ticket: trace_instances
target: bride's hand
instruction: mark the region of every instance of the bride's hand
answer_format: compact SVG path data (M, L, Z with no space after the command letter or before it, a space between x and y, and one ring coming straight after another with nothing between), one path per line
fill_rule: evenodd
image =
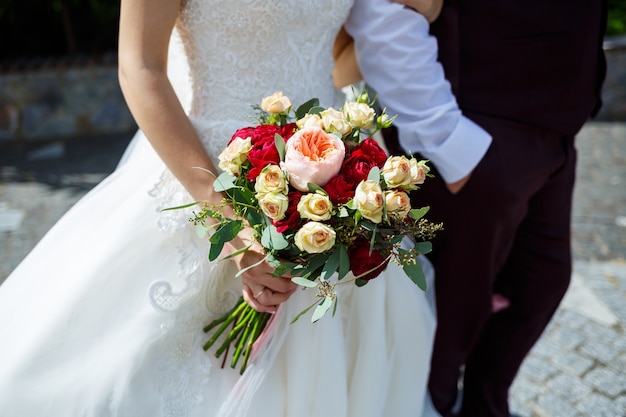
M278 305L287 300L298 286L291 281L290 277L281 276L277 277L272 276L274 269L267 261L263 261L258 265L253 267L244 272L241 276L242 280L243 296L246 302L257 311L273 313L276 312ZM265 256L259 243L254 241L252 248L233 258L239 270L241 270L262 260ZM242 247L249 245L252 239L249 235L249 230L245 230L232 242L227 249L233 252Z
M436 20L440 13L443 5L443 0L393 0L394 2L406 5L421 14L431 23Z

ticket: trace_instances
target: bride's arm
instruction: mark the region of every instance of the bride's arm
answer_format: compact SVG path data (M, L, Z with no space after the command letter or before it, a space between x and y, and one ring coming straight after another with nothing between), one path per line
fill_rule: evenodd
M159 155L171 171L196 200L219 204L223 196L213 191L213 176L192 167L202 167L217 173L194 128L184 111L167 76L167 56L170 37L179 12L180 1L164 0L122 0L121 5L119 43L119 72L120 84L129 107L136 121ZM245 299L258 311L274 311L276 306L287 299L296 286L289 279L276 279L271 276L273 268L265 262L242 275ZM256 244L255 249L234 258L240 269L257 262L263 257L260 245ZM251 239L249 229L229 244L231 251L247 246ZM260 297L253 297L264 290Z
M195 199L219 203L221 196L213 192L211 186L213 178L205 172L191 167L202 167L217 172L182 107L167 76L167 55L170 36L179 11L179 2L167 0L122 0L121 5L119 43L119 77L121 87L129 107L135 119L159 155L168 167Z

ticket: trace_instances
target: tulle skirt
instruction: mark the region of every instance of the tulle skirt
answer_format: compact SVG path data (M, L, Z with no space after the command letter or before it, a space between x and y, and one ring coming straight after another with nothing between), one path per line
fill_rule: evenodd
M274 317L271 329L243 375L201 348L207 338L201 329L217 315L231 307L242 291L231 263L207 261L208 243L195 235L187 213L165 214L159 210L165 204L177 205L189 200L139 131L117 170L73 207L42 240L0 288L0 415L5 417L162 416L312 416L420 416L426 395L426 384L435 323L430 292L420 291L395 264L362 289L350 284L339 286L339 304L334 318L329 314L315 324L310 323L310 313L291 325L291 320L314 300L314 290L298 290ZM432 270L427 261L421 260L432 287Z

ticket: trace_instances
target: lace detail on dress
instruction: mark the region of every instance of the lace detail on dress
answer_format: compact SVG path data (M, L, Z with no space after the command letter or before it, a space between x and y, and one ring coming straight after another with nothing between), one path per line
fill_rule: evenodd
M343 94L334 88L332 81L332 50L335 36L349 12L353 0L324 0L320 3L298 0L184 0L170 47L170 79L200 138L216 166L218 156L236 129L251 125L252 107L264 97L281 90L297 105L316 96L324 106L340 106L343 102ZM234 273L231 262L208 263L208 241L196 236L193 225L189 223L193 208L160 212L158 227L178 240L179 272L177 277L153 283L149 290L150 301L157 310L168 313L169 323L163 325L164 337L163 357L158 364L160 371L159 383L163 394L164 414L170 416L186 416L193 407L203 402L202 388L209 379L210 363L202 347L204 336L202 328L213 316L227 311L241 294L240 281L233 279ZM193 199L171 173L166 170L150 194L157 200L157 210L188 204Z

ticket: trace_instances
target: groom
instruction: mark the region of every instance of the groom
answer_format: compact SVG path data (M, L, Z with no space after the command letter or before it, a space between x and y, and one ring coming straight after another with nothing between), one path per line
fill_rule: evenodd
M605 70L601 45L606 17L606 0L445 1L442 11L432 28L439 50L423 18L385 0L356 0L354 18L345 26L354 39L357 58L364 80L378 92L381 104L391 114L398 114L397 131L386 132L385 138L390 151L418 153L431 161L435 175L414 196L420 205L430 204L430 220L443 222L445 230L435 241L431 259L435 267L438 326L433 353L429 389L434 408L444 417L508 417L508 391L523 360L548 323L568 286L571 274L570 217L576 158L574 136L600 105L599 93ZM462 400L456 384L462 378Z

